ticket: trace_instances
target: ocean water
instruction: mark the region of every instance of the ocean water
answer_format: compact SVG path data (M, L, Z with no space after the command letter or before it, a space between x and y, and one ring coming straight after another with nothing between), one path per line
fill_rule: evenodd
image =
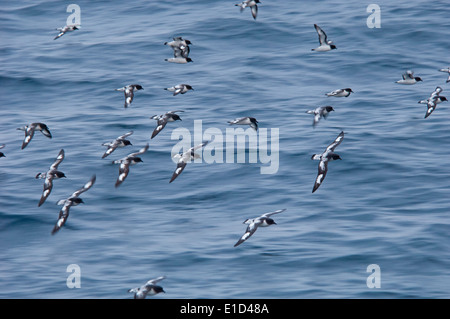
M75 1L81 9L81 29L52 40L71 13L65 11L70 2L35 0L4 3L0 9L0 143L6 156L0 159L0 298L102 298L124 299L134 297L126 291L164 274L167 278L160 283L167 293L148 298L263 298L286 299L309 298L448 298L450 294L450 102L441 103L430 117L424 120L426 107L416 102L427 97L439 85L450 100L450 84L438 69L450 66L450 6L448 1L376 1L381 9L381 28L369 28L366 23L368 1L262 1L256 21L247 7L241 14L233 1L127 1ZM190 163L173 183L168 184L176 165L169 156L177 141L171 134L181 127L194 133L196 119L202 121L203 131L210 128L226 133L227 121L243 116L255 116L261 129L279 129L278 171L274 174L261 174L262 163ZM94 173L98 179L93 187L81 196L86 204L72 207L66 224L54 237L50 233L61 209L55 203L81 187ZM318 191L311 193L319 164L310 155L323 151L343 129L345 138L336 150L343 160L330 163L328 174ZM37 207L44 181L33 178L51 165L61 148L67 155L59 167L68 177L55 181L51 195L41 207ZM273 217L278 225L260 229L240 247L232 247L245 231L243 221L284 207L286 211ZM119 168L110 162L140 149L148 142L150 147L119 188L114 187ZM173 53L164 43L179 35L192 41L190 56L195 62L183 65L165 62ZM172 110L183 110L181 122L170 123L156 138L149 140L156 122L148 117ZM30 144L22 151L23 132L15 129L32 122L45 122L54 136L49 140L37 131ZM135 132L129 139L134 145L119 149L103 160L104 143L130 130ZM322 27L338 48L330 52L311 52L318 44L314 23ZM332 105L336 110L315 128L305 111L323 105ZM136 93L132 106L125 109L123 93L113 90L131 83L140 83L145 89ZM81 288L67 288L68 265L79 265ZM424 81L410 86L394 83L409 68ZM380 288L368 288L368 265L379 265ZM162 89L181 83L191 84L195 90L176 97ZM325 93L350 86L355 93L347 98L325 97Z

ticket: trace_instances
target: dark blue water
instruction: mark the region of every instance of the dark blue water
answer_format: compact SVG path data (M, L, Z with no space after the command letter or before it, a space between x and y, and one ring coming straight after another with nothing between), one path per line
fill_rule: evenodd
M450 66L450 10L448 1L377 1L381 9L381 28L367 28L367 4L359 1L262 1L256 22L248 9L241 13L233 1L179 1L175 3L142 0L129 2L77 1L81 9L81 28L54 41L55 28L64 26L70 13L66 12L67 4L59 1L23 1L3 4L0 10L0 143L6 156L0 160L0 298L132 298L126 291L162 274L168 276L161 284L167 292L151 298L448 298L450 294L450 157L449 102L441 103L429 118L423 119L426 107L416 102L429 96L438 84L450 98L450 83L445 82L447 75L436 70ZM279 168L276 174L261 174L262 163L190 163L174 183L168 184L176 165L169 156L177 141L170 138L175 129L184 128L194 133L194 120L202 120L203 130L214 128L225 133L228 121L245 115L257 118L260 129L279 129ZM323 151L343 129L347 135L336 151L344 160L330 163L325 181L316 193L311 192L319 163L310 160L311 155ZM82 186L94 174L98 175L96 185L81 196L86 204L71 208L67 224L54 237L50 233L61 209L54 204ZM44 181L34 179L36 173L47 170L62 147L67 156L59 167L69 178L55 181L51 195L41 207L37 207ZM236 248L232 247L246 229L243 220L286 207L286 212L273 216L278 225L260 229L247 241ZM166 62L173 50L162 44L178 34L192 41L190 56L195 62L183 65ZM119 168L110 162L137 150L149 142L150 147L119 188L114 187ZM32 122L46 122L54 137L50 140L37 132L28 147L21 151L23 132L15 129ZM149 140L156 123L148 117L172 110L183 110L182 122L170 123L156 138ZM103 143L134 129L130 147L119 149L102 161ZM318 44L315 22L323 28L339 49L323 53L311 52ZM131 108L123 109L123 94L113 90L131 83L140 83L145 90L137 92ZM337 110L313 129L312 116L304 112L321 105L331 105ZM69 264L78 264L81 270L81 288L68 289L66 282ZM381 270L381 288L368 288L366 282L369 264L378 264ZM409 87L395 83L408 68L424 81ZM192 84L194 91L175 96L162 89L181 83ZM324 93L348 86L356 92L347 98L327 98Z

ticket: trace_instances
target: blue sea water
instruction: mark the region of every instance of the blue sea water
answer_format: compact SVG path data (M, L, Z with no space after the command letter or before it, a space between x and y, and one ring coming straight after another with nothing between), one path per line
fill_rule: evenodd
M75 1L81 9L81 29L52 40L71 14L65 10L71 2L43 0L4 2L0 9L0 143L6 156L0 160L0 298L133 298L126 291L162 274L168 277L160 283L166 292L151 298L164 298L448 298L450 294L450 115L449 102L441 103L430 117L424 120L426 107L416 102L429 96L438 85L450 99L447 75L436 70L449 66L450 4L446 1L376 1L381 9L381 28L367 28L368 1L262 1L256 21L247 8L241 14L233 1L143 1ZM203 129L216 128L225 132L228 121L243 115L257 118L260 129L279 128L279 168L277 174L261 174L262 163L191 163L173 183L168 184L176 165L169 156L177 140L170 139L173 130L182 127L194 132L194 120L202 120ZM317 162L310 159L311 155L323 151L343 129L346 138L336 150L343 160L330 163L325 181L316 193L311 192L317 173ZM50 233L61 209L55 203L82 186L94 173L98 177L95 185L81 196L86 204L72 207L66 224L54 237ZM35 179L36 173L47 170L62 147L67 155L59 168L68 178L55 181L51 195L41 207L37 207L44 181ZM273 217L278 224L258 231L240 247L232 247L246 229L243 221L283 207L288 210ZM114 187L119 168L110 162L137 150L149 142L150 147L119 188ZM163 43L178 35L192 41L190 56L195 62L183 65L164 62L173 52ZM46 122L54 137L50 140L37 132L28 147L21 151L23 132L15 129L32 122ZM169 123L157 137L149 140L156 123L148 117L171 110L184 110L181 122ZM117 150L105 159L100 159L105 149L101 144L133 129L132 146ZM338 49L320 53L310 51L319 45L314 23L322 27ZM321 105L332 105L336 110L313 130L312 116L304 112ZM125 110L123 94L113 90L131 83L140 83L145 89L136 93L131 107ZM71 263L81 267L81 288L69 289L66 284ZM409 87L395 83L408 68L424 81ZM379 265L381 288L368 288L368 265ZM192 84L194 91L175 96L162 89L180 83ZM347 98L327 98L324 93L349 86L355 93Z

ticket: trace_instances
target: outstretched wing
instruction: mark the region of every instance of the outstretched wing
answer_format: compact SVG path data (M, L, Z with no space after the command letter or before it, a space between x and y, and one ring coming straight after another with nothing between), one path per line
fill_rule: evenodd
M255 5L251 7L251 12L254 19L256 19L258 11L258 7L255 3Z
M190 148L187 152L190 152L191 154L196 151L196 150L201 148L205 146L209 143L209 141L205 141L207 142L204 142L195 146Z
M314 24L314 26L318 34L319 39L319 43L322 45L326 45L327 43L327 36L325 32L316 24Z
M118 137L117 136L117 140L119 140L119 141L124 139L129 136L133 134L134 131L130 131L126 133Z
M152 139L166 126L168 118L166 117L168 116L164 116L157 119L157 125L152 134L151 139Z
M437 105L436 102L436 97L432 97L434 98L430 98L427 104L427 110L425 115L424 118L426 118L431 115L431 114L435 109Z
M149 146L149 143L146 144L146 145L137 152L129 154L127 157L134 157L144 153L148 150Z
M319 188L323 181L327 173L327 169L328 161L324 158L320 160L318 167L318 174L316 178L312 192L313 193Z
M160 277L153 279L149 280L144 286L152 285L156 284L160 281L166 278L166 276L160 276Z
M119 168L119 175L117 180L115 184L115 187L117 187L125 180L129 173L130 160L125 160L121 162Z
M253 235L257 229L259 224L258 224L254 222L247 226L247 228L246 231L236 243L234 246L235 247L239 246L241 244Z
M280 209L282 210L278 210L271 212L263 214L261 217L269 217L275 214L278 214L283 212L287 209Z
M91 188L94 184L96 180L96 175L93 175L91 178L84 186L73 193L70 198L74 198L79 196L82 193L86 191Z
M64 149L61 149L57 157L56 158L54 163L50 166L50 170L56 170L61 162L64 160L65 154Z
M134 93L133 88L128 87L124 90L125 100L124 107L126 108L130 106L134 98Z
M173 182L182 172L184 169L186 165L186 162L181 160L177 162L177 167L174 172L169 183Z
M36 126L34 123L32 124L30 124L25 130L25 137L22 145L22 149L23 149L28 145L32 138L33 138Z
M332 150L330 151L334 151L337 146L341 143L344 137L344 133L342 130L341 132L333 142L326 148L326 152Z
M66 201L66 202L60 211L58 219L51 233L53 235L60 230L61 227L63 227L67 220L69 216L69 212L71 205L72 207L72 202L70 201Z
M53 186L53 174L49 173L46 176L44 183L43 194L42 192L41 198L38 205L39 207L43 204L50 194Z

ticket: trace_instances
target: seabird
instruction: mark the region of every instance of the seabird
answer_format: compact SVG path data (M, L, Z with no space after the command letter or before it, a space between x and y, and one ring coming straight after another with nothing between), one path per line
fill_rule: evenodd
M116 89L116 91L123 91L125 96L125 100L124 107L126 108L130 106L134 98L134 92L138 91L139 90L143 90L143 88L141 85L137 84L132 84L121 88Z
M173 96L177 95L178 94L184 94L188 92L190 90L194 90L192 86L187 84L179 84L172 87L166 88L163 89L166 90L170 92L173 92Z
M287 209L283 209L272 212L266 213L262 215L259 217L251 219L247 219L242 223L248 225L246 231L236 243L233 247L236 247L241 244L254 234L258 227L267 227L276 223L270 216L284 212Z
M45 179L44 183L43 192L40 200L38 206L40 207L45 201L50 194L53 186L53 179L56 179L66 177L64 173L60 171L57 170L58 167L60 163L64 160L65 154L64 149L61 149L56 158L54 162L50 167L50 168L47 172L43 173L38 173L35 178L37 179L40 178Z
M165 276L162 276L155 279L152 279L147 282L142 286L134 288L128 290L129 293L134 293L134 299L145 299L147 295L148 295L152 296L162 292L165 293L165 292L161 286L156 285L158 282L166 278Z
M190 162L195 159L200 157L199 155L195 153L196 150L205 146L210 142L206 141L196 146L192 147L182 154L176 154L172 157L178 159L177 166L175 170L169 183L173 182L182 172L184 169L187 163Z
M66 32L70 32L75 30L79 30L80 25L68 25L61 28L57 28L56 30L60 32L54 39L55 40L59 38L65 34Z
M422 81L423 80L419 77L415 77L413 72L411 70L407 70L403 75L402 73L402 80L397 81L395 82L399 84L403 84L410 85L415 84L420 81Z
M129 167L143 161L142 160L138 155L145 153L148 149L149 148L149 144L147 143L144 147L137 152L132 153L121 159L113 161L113 164L120 164L119 169L119 175L117 180L115 184L115 187L117 187L125 180L129 173Z
M96 180L96 175L93 175L89 181L81 188L74 192L69 198L58 201L56 205L63 205L62 209L60 210L58 219L51 233L53 235L60 230L61 226L62 228L68 219L70 207L79 205L80 203L84 203L82 199L78 196L88 190L93 186Z
M258 128L258 121L253 117L241 117L243 118L238 118L232 121L228 121L229 124L232 125L236 124L237 125L250 125L256 132Z
M43 123L32 123L28 125L23 127L17 128L17 130L21 130L25 132L25 137L22 145L22 149L24 149L30 142L34 135L35 130L39 130L43 135L51 139L53 137L52 136L47 125Z
M315 115L314 116L313 125L314 128L317 125L322 117L325 119L326 119L330 112L335 110L330 106L320 106L313 110L310 110L306 111L306 113Z
M318 34L320 46L314 49L311 50L314 51L318 51L320 52L329 51L333 49L337 49L337 48L333 43L332 41L327 39L327 36L325 32L316 24L314 24L314 26Z
M439 71L448 73L448 77L446 81L446 83L450 82L450 67L446 69L439 69Z
M347 97L352 93L354 93L351 88L346 88L342 89L338 89L331 92L324 94L329 97L331 96L336 97Z
M151 139L152 139L165 127L168 122L173 122L178 120L182 121L182 120L178 114L175 113L180 112L185 112L181 110L178 110L174 111L170 111L162 115L155 115L149 118L157 120L157 125L152 134Z
M241 2L243 3L235 4L235 6L240 6L240 12L244 12L243 11L246 7L250 7L253 18L256 20L258 11L258 7L257 4L262 3L258 0L245 0Z
M116 148L121 148L130 145L132 145L130 141L125 138L133 134L133 131L131 131L127 133L116 138L114 141L101 144L104 146L107 146L108 148L104 154L103 154L102 158L104 158L111 154Z
M322 154L316 154L312 155L311 160L320 160L318 167L318 172L312 192L314 193L319 187L322 183L327 173L328 167L328 162L339 159L341 160L341 158L338 154L334 153L335 148L340 144L344 137L344 132L342 131L338 136L326 149Z

